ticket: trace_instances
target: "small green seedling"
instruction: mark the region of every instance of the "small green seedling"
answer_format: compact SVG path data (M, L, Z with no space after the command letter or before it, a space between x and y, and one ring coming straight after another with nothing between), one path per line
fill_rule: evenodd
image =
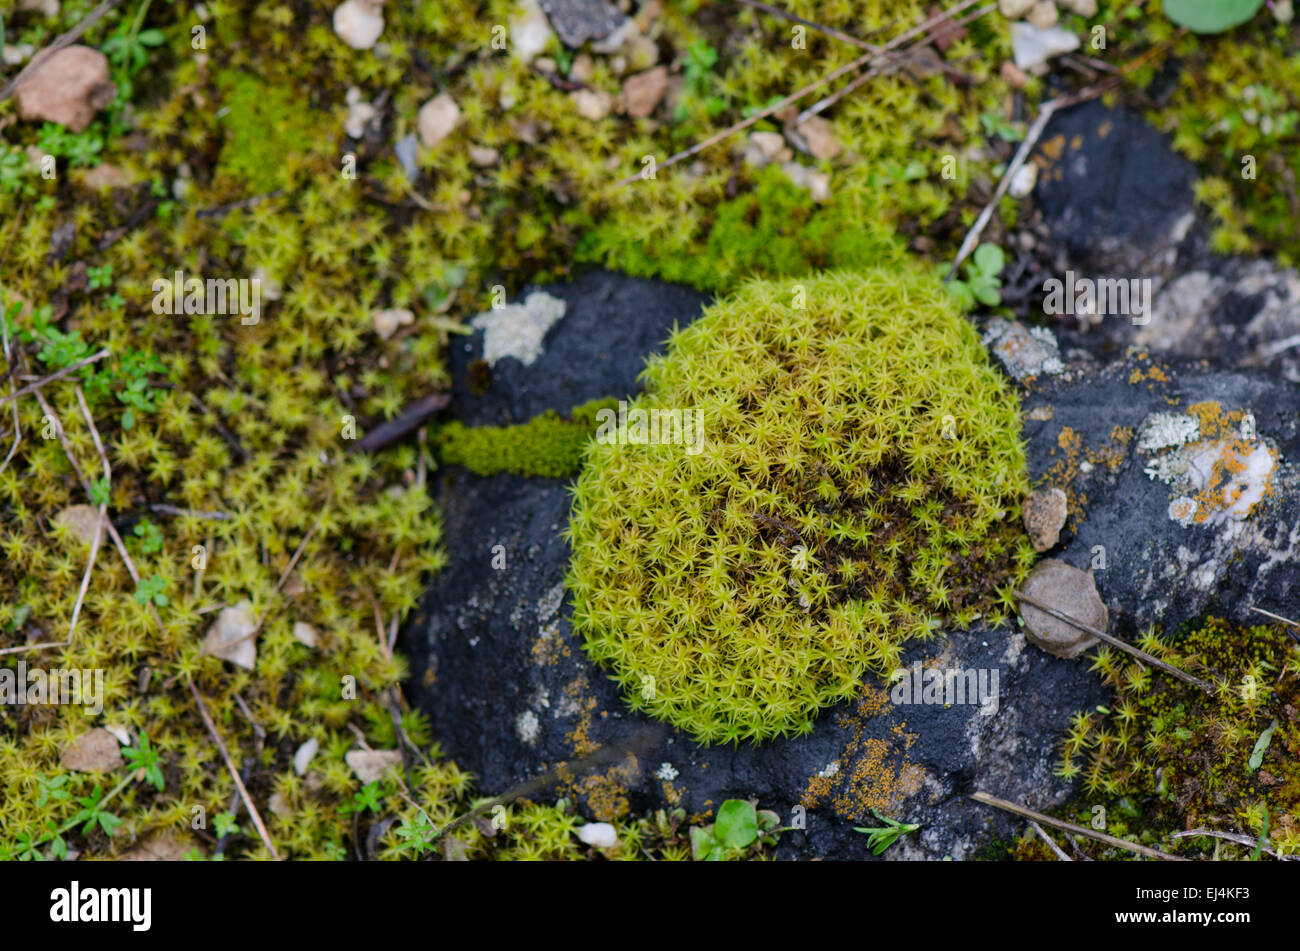
M966 280L954 279L947 282L945 286L966 309L973 307L976 301L987 306L996 306L1001 303L1001 284L998 276L1005 265L1005 255L997 245L985 243L978 246L969 262L965 266Z
M133 530L133 534L141 539L141 552L146 555L155 553L163 548L163 537L161 531L150 519L146 517L136 524Z
M421 813L415 823L404 817L400 825L393 830L401 841L396 847L399 854L410 854L414 859L431 850L439 835L426 814Z
M377 781L368 783L359 792L355 793L351 804L345 804L341 807L346 812L362 813L368 811L379 813L382 808L380 785Z
M169 598L163 593L167 585L165 579L158 574L154 574L148 579L140 581L134 594L136 601L143 605L147 605L151 600L157 607L166 607L169 603Z
M920 824L902 823L882 815L873 808L872 813L881 821L887 824L883 827L869 828L854 827L854 831L869 835L868 845L872 850L874 855L880 855L903 835L916 831L920 828Z
M216 835L220 838L232 835L241 835L245 832L239 825L233 813L229 812L218 813L213 818L213 828Z
M89 834L97 825L107 835L111 837L118 826L123 825L123 820L105 810L106 800L101 786L95 785L89 797L79 797L77 801L82 808L71 821L73 825L81 823L83 834Z
M780 819L774 812L757 810L754 801L726 800L719 808L714 823L704 826L693 826L690 830L693 859L701 861L722 861L730 857L739 857L761 839L766 844L775 844Z
M982 113L980 117L981 124L986 135L991 136L995 135L1004 141L1013 143L1021 141L1024 137L1025 131L1022 124L1009 121L994 113Z
M1274 732L1279 725L1275 718L1269 726L1258 737L1248 761L1248 767L1251 772L1261 768L1264 756L1268 749Z
M159 751L151 745L146 735L141 733L139 737L139 745L135 747L127 746L122 751L124 757L131 767L139 772L140 777L153 784L160 793L165 789L165 780L161 770L161 757ZM167 603L164 597L163 604Z
M97 506L106 506L109 500L109 478L106 476L90 481L91 497L93 504Z

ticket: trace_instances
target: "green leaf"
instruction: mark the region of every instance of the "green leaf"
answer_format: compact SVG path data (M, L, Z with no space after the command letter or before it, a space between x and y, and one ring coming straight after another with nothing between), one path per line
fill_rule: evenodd
M122 428L127 431L132 430L135 421L133 409L129 408L124 413L121 422Z
M949 292L957 301L962 308L967 310L974 306L975 300L973 293L969 287L965 282L958 280L953 280L946 283L945 286Z
M1164 12L1175 23L1197 33L1209 34L1225 32L1250 20L1263 4L1263 0L1164 0Z
M1279 723L1274 719L1268 728L1263 731L1256 741L1248 762L1248 767L1251 772L1260 768L1265 754L1270 744L1272 736Z
M983 243L978 246L973 255L973 262L981 274L991 277L1000 273L1005 264L1005 256L1001 248L995 244Z
M720 853L711 825L707 827L691 826L690 833L693 858L697 861L711 861L718 860Z
M1000 291L996 283L987 282L982 280L971 285L971 289L976 299L981 303L987 306L996 306L1001 302Z
M162 45L165 41L165 35L162 30L154 28L146 30L140 32L136 37L137 42L146 46L157 46Z
M758 829L756 810L752 802L741 800L727 800L720 806L715 820L714 837L723 847L743 849L752 844L757 837Z

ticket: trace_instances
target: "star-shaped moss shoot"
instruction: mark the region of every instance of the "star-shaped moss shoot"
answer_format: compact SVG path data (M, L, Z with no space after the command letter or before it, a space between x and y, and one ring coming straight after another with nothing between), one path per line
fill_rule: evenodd
M975 333L936 279L913 271L877 270L776 282L750 281L672 336L667 354L652 358L643 375L645 393L596 434L576 488L569 532L574 623L591 658L610 669L632 707L667 720L703 742L738 742L808 732L819 709L853 695L867 670L886 675L898 665L902 642L1000 613L1034 556L1016 518L1027 485L1016 397L985 357ZM689 430L692 417L702 422L702 438Z

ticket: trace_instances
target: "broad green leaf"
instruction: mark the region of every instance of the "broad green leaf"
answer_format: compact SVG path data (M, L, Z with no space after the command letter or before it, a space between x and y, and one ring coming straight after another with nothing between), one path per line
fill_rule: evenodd
M758 833L757 816L753 803L742 800L727 800L719 808L715 822L714 836L722 846L733 848L745 848L754 842Z
M971 289L976 299L981 303L987 306L997 306L1001 301L1000 292L996 283L981 281L972 284Z
M953 280L946 283L945 286L949 292L957 301L963 310L967 310L974 306L975 301L974 296L969 287L966 283L959 280Z
M985 243L978 246L973 255L974 262L978 270L986 276L994 276L1001 272L1005 263L1005 257L1001 248L995 244Z
M692 856L696 861L712 860L717 851L717 843L714 837L711 826L707 827L691 826L690 832L692 851Z
M1250 20L1263 4L1263 0L1164 0L1164 12L1175 23L1197 33L1208 34L1225 32Z

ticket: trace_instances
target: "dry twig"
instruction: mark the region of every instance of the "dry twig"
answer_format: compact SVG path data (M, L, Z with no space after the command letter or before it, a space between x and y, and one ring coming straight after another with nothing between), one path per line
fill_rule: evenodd
M1085 623L1047 604L1017 590L1011 593L1029 605L1081 630L1088 632L1106 643L1136 657L1143 662L1158 668L1175 677L1208 692L1214 690L1213 685L1147 653L1099 629Z
M971 798L980 803L998 808L1051 827L1089 837L1113 846L1151 857L1169 861L1190 861L1183 857L1170 854L1071 823L1048 816L1007 800L980 791L972 794Z

